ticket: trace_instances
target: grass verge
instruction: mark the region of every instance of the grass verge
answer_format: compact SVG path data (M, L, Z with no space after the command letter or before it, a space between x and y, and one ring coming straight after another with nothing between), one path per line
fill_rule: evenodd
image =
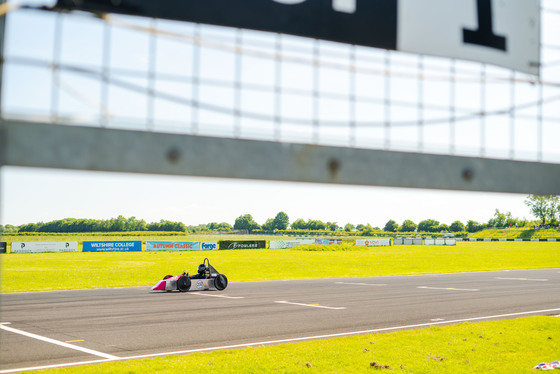
M193 272L205 257L209 257L212 264L231 281L378 276L522 269L560 267L560 242L467 242L452 246L403 246L381 247L328 246L312 246L289 249L270 249L200 252L185 252L87 253L78 252L70 253L1 254L2 271L0 277L2 292L19 292L69 289L144 286L153 285L166 274L178 274L184 271Z
M540 362L557 360L560 349L560 317L525 317L515 320L472 323L463 323L455 325L389 333L364 335L308 342L191 354L182 356L173 356L50 370L49 373L174 373L181 372L230 373L371 373L379 372L424 373L534 373L533 367Z

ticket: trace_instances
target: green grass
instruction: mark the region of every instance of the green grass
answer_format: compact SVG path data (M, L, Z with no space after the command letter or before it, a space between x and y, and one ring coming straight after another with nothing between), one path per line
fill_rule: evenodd
M469 234L469 238L513 239L542 239L555 238L560 239L560 230L556 229L541 229L537 230L526 228L512 228L508 229L486 229L475 233Z
M1 282L2 292L15 292L42 290L152 285L164 275L194 270L204 257L209 257L212 263L232 281L310 278L371 276L438 273L492 270L560 267L560 242L467 242L452 246L401 246L364 248L349 246L309 246L286 250L250 250L199 252L82 253L0 254L2 265ZM48 373L174 373L178 372L233 373L353 373L388 372L415 373L515 373L534 372L531 368L540 362L558 360L560 349L560 317L531 317L506 321L461 324L382 334L375 334L273 346L211 352L57 369ZM375 367L372 362L389 368ZM199 240L189 236L187 240Z
M502 270L560 267L560 242L466 242L453 246L394 246L388 247L320 246L309 246L290 249L272 249L195 252L75 253L1 254L0 259L2 265L1 282L2 292L18 292L66 289L145 286L153 284L167 274L178 274L184 271L193 272L205 257L209 257L211 263L231 281L375 276Z
M533 367L543 361L550 362L559 358L560 346L560 317L528 317L514 320L473 323L463 323L451 326L431 327L426 329L379 334L372 334L309 342L285 344L268 347L261 347L190 354L182 356L173 356L50 370L49 373L170 373L187 372L252 374L257 373L373 373L378 372L421 373L534 373Z

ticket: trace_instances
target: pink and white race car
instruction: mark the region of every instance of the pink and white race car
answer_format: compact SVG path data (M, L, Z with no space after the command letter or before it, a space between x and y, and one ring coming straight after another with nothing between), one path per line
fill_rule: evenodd
M197 290L215 290L222 291L227 287L228 283L227 277L223 274L220 274L215 268L210 265L208 258L205 258L203 264L199 265L197 270L197 274L193 275L189 275L188 273L183 273L177 276L167 275L161 280L156 283L152 288L153 291L172 291L177 290L181 292L188 292L192 287Z

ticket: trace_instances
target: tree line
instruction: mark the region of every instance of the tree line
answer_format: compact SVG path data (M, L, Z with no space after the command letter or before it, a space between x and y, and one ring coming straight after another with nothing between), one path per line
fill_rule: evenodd
M390 218L383 228L373 227L369 224L356 224L348 223L342 226L335 222L324 222L320 220L299 218L290 223L290 219L286 213L281 211L261 225L254 220L251 214L244 214L236 218L233 226L226 222L214 222L187 227L184 223L165 220L150 223L134 217L126 218L122 215L106 220L84 219L69 218L48 222L31 223L18 226L8 225L0 226L0 233L19 232L24 233L31 232L60 233L115 232L167 231L172 232L201 233L230 232L236 230L242 230L251 233L272 233L285 232L289 230L299 232L327 231L332 232L342 231L349 233L354 232L358 235L370 235L380 231L394 233L401 232L405 233L418 232L435 233L448 232L455 233L464 232L473 233L489 228L533 227L536 222L513 217L511 212L500 212L497 208L493 216L485 224L470 220L465 224L458 220L448 225L433 219L424 219L417 224L410 219L406 219L400 224ZM525 201L531 212L538 220L539 226L546 226L558 228L560 223L560 197L553 195L530 195Z

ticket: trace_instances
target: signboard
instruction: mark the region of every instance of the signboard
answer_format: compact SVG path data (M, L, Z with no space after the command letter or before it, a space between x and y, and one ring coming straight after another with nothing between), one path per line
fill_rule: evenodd
M84 241L82 251L85 252L138 252L142 251L142 241Z
M270 248L273 249L283 249L296 247L302 245L310 245L315 243L315 239L298 239L296 240L282 240L270 241Z
M78 242L76 241L74 242L12 242L11 249L11 253L32 253L55 252L78 252Z
M153 251L198 251L200 248L200 242L174 241L146 241L146 250Z
M357 246L363 246L367 247L374 246L390 246L391 244L391 239L389 238L370 238L368 239L356 239L355 244Z
M230 249L259 249L266 248L266 240L257 240L253 241L219 241L219 250Z
M7 251L7 242L0 242L0 253L6 253Z
M342 239L316 239L315 242L315 244L322 245L338 245L342 244Z
M55 8L126 14L275 32L385 49L471 60L498 65L534 75L539 75L540 47L540 2L525 0L310 0L123 0L116 1L98 0L58 0Z
M217 250L218 248L218 242L216 241L204 241L206 242L201 242L200 247L201 250Z

